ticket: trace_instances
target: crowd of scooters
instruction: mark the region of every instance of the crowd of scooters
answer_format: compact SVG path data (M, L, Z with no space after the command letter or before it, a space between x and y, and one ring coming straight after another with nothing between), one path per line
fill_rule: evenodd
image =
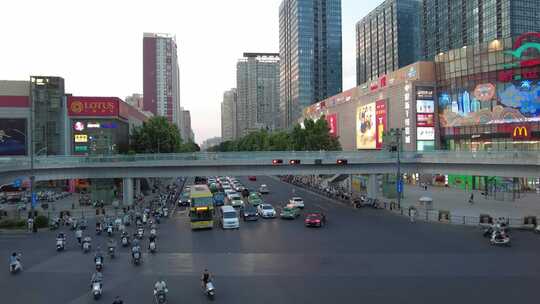
M115 218L96 218L95 236L107 235L107 253L111 259L115 259L117 243L114 237L117 232L120 236L120 243L122 247L131 247L131 262L136 266L142 264L142 254L141 243L145 235L145 228L149 228L148 247L148 252L152 254L157 253L157 225L165 218L169 217L169 210L168 205L174 205L174 200L177 200L177 191L173 188L167 193L161 193L160 197L141 210L132 209ZM68 227L75 232L75 237L83 253L89 253L92 249L92 238L84 233L87 229L87 221L84 217L78 220L64 213L64 216L53 219L50 225L51 229L59 229L63 226ZM97 301L103 294L103 279L104 255L99 245L95 250L94 261L96 270L93 274L91 280L91 294ZM154 285L153 294L156 303L167 303L168 289L165 280L158 280ZM21 253L13 252L9 260L11 273L15 274L23 270ZM212 299L215 292L209 273L206 269L202 276L203 290ZM65 251L66 245L66 236L64 232L58 232L56 239L56 251ZM129 233L127 229L133 222L135 227L133 235ZM124 302L117 296L113 304L120 304Z

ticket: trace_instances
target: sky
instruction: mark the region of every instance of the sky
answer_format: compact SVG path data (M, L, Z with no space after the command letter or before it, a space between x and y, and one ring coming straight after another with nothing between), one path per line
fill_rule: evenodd
M144 31L176 34L180 66L181 106L191 111L192 125L198 144L209 137L220 136L220 105L224 91L236 86L236 63L244 52L279 52L279 37L278 15L280 0L156 0L148 1L102 0L84 1L62 0L19 0L1 2L0 35L0 80L28 80L30 75L62 76L65 80L66 92L80 96L116 96L122 99L134 93L142 93L142 39ZM355 24L383 0L342 0L343 70L343 89L355 87Z

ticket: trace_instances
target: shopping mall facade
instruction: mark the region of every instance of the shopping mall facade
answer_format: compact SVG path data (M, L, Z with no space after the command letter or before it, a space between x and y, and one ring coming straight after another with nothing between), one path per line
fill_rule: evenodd
M376 81L367 83L317 103L305 109L303 118L317 119L323 115L328 122L331 134L338 136L344 150L376 150L385 149L388 142L395 139L387 135L391 129L402 129L403 151L418 151L441 150L482 152L517 151L540 151L540 33L527 33L517 37L491 41L438 54L433 62L418 62L381 77ZM415 182L421 181L470 189L488 190L494 185L505 189L534 188L538 186L538 177L518 181L510 177L478 177L465 175L443 175L422 178L410 171L409 176Z

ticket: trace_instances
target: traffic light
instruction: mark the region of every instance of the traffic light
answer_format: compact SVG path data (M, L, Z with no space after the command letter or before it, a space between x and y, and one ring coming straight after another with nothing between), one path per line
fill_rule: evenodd
M273 161L272 159L272 164L275 165L283 164L283 160L281 159L274 159Z
M290 160L289 163L291 165L297 165L301 163L301 161L297 159L295 160Z
M349 162L345 159L339 159L335 162L339 165L347 165L348 163Z

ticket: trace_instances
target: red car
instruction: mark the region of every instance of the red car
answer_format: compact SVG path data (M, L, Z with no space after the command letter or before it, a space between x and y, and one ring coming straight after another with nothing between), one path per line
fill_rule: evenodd
M306 215L305 222L305 226L308 227L321 227L326 224L326 219L325 215L321 212L316 212L314 213L310 213Z
M257 180L256 176L250 176L247 178L251 181L256 181Z

